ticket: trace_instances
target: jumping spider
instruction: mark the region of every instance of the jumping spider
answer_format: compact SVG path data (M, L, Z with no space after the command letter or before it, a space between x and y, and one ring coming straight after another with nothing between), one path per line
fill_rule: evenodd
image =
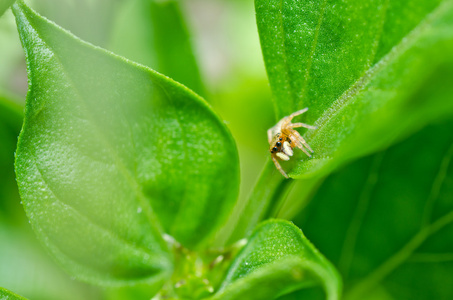
M267 131L270 148L271 157L276 167L284 177L288 178L288 176L282 168L277 159L288 161L293 154L293 148L297 147L303 151L307 156L311 157L311 154L307 151L314 152L299 133L294 128L304 127L310 129L317 129L317 127L301 123L290 123L294 117L302 114L308 110L308 108L303 109L295 112L290 115L283 118L273 127Z

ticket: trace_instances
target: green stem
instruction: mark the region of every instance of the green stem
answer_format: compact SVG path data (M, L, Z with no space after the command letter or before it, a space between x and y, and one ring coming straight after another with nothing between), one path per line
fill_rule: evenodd
M285 179L278 171L270 159L269 158L253 190L246 203L241 209L236 209L232 216L237 218L234 222L233 230L229 237L227 244L230 244L238 240L247 236L259 222L269 217L271 217L274 210L286 196L292 185L293 181L292 179Z

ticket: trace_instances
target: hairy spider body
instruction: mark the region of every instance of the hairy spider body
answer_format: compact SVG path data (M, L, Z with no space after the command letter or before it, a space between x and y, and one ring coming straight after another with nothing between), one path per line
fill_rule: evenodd
M317 127L301 123L290 123L294 117L302 114L308 110L308 107L295 112L290 115L283 118L273 127L267 131L270 148L271 157L276 167L284 177L289 178L278 161L278 159L288 161L293 154L293 148L297 147L304 152L307 156L311 157L310 151L312 153L314 152L299 133L294 128L304 127L310 129L317 129Z

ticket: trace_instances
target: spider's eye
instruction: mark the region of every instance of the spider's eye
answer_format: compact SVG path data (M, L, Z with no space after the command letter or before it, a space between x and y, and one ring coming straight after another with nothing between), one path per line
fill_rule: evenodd
M278 147L282 146L281 145L281 142L277 142L276 145Z
M282 138L279 138L280 141L282 141Z
M272 150L273 152L277 152L278 148L277 150L277 147L273 147Z

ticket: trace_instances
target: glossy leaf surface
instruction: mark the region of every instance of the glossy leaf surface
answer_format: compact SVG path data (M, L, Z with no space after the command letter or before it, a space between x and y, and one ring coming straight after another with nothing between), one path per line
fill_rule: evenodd
M27 57L30 88L28 96L24 126L20 136L16 159L17 180L27 214L38 236L62 265L77 277L94 282L109 284L125 284L150 281L156 284L167 278L172 268L172 260L160 234L166 232L188 247L195 247L206 241L228 214L237 196L238 162L234 142L224 126L201 99L185 87L149 69L83 42L35 13L22 2L18 2L14 8L20 35Z
M234 260L219 291L212 299L248 299L252 300L265 299L273 299L278 296L295 290L316 285L322 285L326 294L326 299L339 299L341 291L341 280L332 265L314 247L305 237L300 230L290 222L278 220L272 220L263 223L257 227L250 237L246 245Z
M337 267L341 273L345 284L345 299L449 299L453 297L453 234L453 123L451 119L427 127L408 139L380 153L358 160L327 178L310 204L296 220L307 236Z
M350 0L339 2L332 1L256 0L257 22L267 71L273 92L277 117L280 118L305 107L311 108L302 121L319 126L319 130L309 130L305 135L315 154L312 159L301 157L293 165L285 164L286 169L292 169L290 176L298 178L324 175L343 162L389 145L402 135L415 131L440 115L451 114L453 110L453 101L447 101L452 92L451 85L445 84L453 74L453 2L449 0L423 1L392 1L382 0L366 1Z

